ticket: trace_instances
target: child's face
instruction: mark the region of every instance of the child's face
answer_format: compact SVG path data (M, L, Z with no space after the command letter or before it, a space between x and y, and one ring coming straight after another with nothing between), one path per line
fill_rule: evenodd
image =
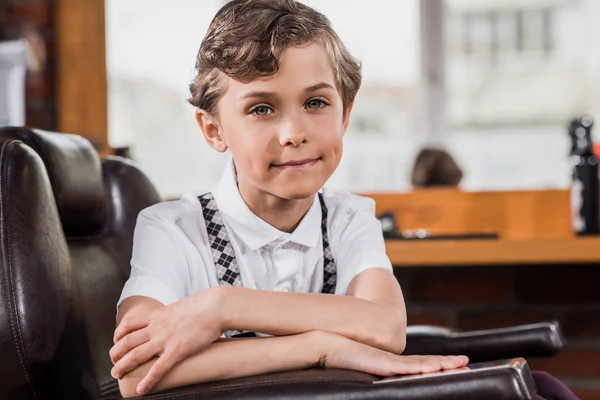
M227 90L218 104L219 114L218 132L216 141L207 140L217 150L231 149L237 169L239 186L242 194L254 195L265 192L284 199L303 199L312 196L321 188L337 167L342 156L343 138L351 109L344 116L342 100L336 88L336 83L326 50L319 43L301 48L289 48L282 55L277 75L244 83L231 79L227 80Z

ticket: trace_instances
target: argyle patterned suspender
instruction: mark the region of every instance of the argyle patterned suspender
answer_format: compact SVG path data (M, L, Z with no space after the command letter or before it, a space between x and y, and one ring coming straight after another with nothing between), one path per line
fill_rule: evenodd
M239 267L225 227L212 193L210 192L198 197L202 208L213 259L216 268L219 285L242 286ZM322 193L318 194L321 207L322 223L321 223L324 265L324 277L322 293L329 294L335 294L337 273L336 272L336 265L329 244L327 228L327 210ZM232 334L239 336L237 331ZM247 336L245 332L243 335Z
M322 223L321 223L324 265L324 276L322 293L329 294L333 294L335 293L337 277L337 269L330 246L328 238L327 222L328 212L322 194L318 192L322 215Z
M202 209L214 263L216 268L219 285L224 285L241 286L241 281L239 267L232 247L227 234L222 218L215 201L211 193L207 193L199 197Z

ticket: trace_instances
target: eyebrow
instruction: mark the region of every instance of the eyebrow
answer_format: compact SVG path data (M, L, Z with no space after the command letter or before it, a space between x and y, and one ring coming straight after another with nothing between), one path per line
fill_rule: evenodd
M305 89L306 94L307 93L311 93L317 91L321 89L328 89L335 90L335 88L331 85L327 83L323 82L322 82L315 85L309 87Z
M240 97L242 100L251 98L262 99L267 99L275 96L275 92L257 91L252 91L254 92L249 92ZM336 90L333 86L329 84L324 82L319 83L311 86L304 89L304 93L311 93L323 89L327 89Z

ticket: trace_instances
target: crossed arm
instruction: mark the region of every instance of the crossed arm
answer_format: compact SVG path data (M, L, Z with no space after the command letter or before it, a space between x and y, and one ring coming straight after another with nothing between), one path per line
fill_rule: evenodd
M314 294L266 292L233 287L219 287L198 293L167 307L149 298L133 297L123 302L115 335L115 345L111 351L111 358L115 364L112 375L118 378L122 395L128 397L154 390L160 390L194 383L317 366L354 369L381 375L422 372L463 366L467 359L397 357L404 350L406 321L404 302L398 283L390 272L382 269L370 269L356 276L348 288L348 296ZM275 335L271 338L218 340L225 330L245 330Z

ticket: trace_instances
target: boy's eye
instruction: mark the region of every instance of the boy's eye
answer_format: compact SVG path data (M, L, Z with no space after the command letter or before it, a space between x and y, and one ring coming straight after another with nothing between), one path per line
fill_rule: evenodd
M312 99L307 102L305 106L308 109L312 109L314 110L322 108L327 105L325 102L319 99Z
M271 113L272 111L270 107L266 106L262 105L264 106L259 106L254 108L252 111L253 114L257 116L265 116Z

